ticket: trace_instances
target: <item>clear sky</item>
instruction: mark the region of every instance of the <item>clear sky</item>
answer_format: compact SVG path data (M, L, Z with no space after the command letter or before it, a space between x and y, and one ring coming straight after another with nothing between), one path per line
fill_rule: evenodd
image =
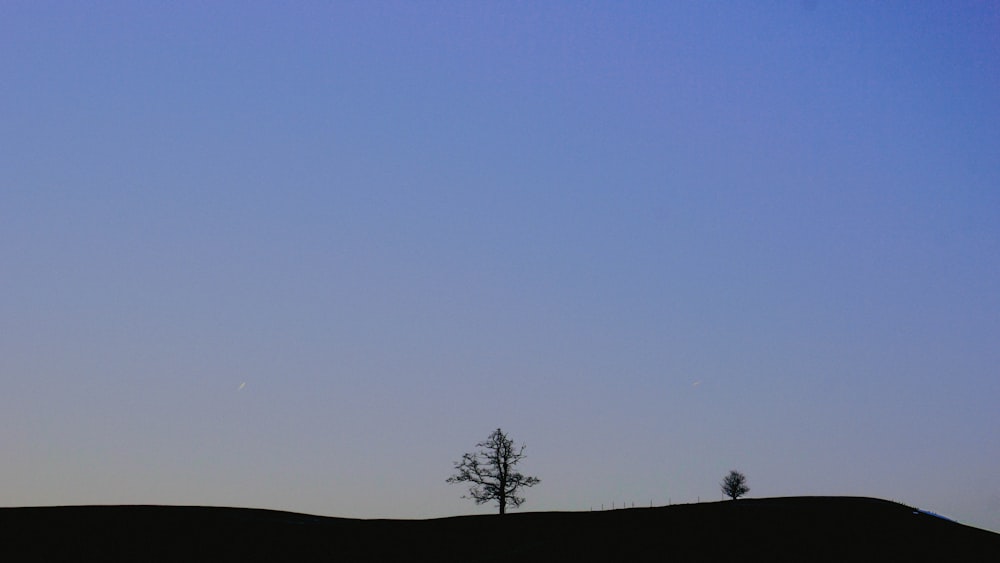
M733 467L747 474L752 496L863 495L897 500L996 531L1000 529L1000 12L996 2L6 2L0 9L0 505L140 503L252 506L348 517L424 518L496 510L461 499L462 488L444 483L457 459L499 426L527 447L523 470L542 479L521 510L585 510L599 506L719 500L719 480Z

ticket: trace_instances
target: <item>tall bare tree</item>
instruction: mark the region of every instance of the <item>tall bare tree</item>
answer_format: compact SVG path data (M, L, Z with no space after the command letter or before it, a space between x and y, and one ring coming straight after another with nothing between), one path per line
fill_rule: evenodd
M525 446L517 447L499 427L485 441L478 443L476 451L463 454L461 461L454 463L457 474L447 478L447 483L469 483L469 493L461 498L472 498L477 505L495 500L501 515L505 514L508 504L517 509L525 500L519 493L522 488L534 486L541 481L537 477L526 476L516 470L517 464L523 459Z
M735 470L731 470L728 475L724 477L721 483L722 492L733 500L748 493L750 489L746 484L746 477L740 472Z

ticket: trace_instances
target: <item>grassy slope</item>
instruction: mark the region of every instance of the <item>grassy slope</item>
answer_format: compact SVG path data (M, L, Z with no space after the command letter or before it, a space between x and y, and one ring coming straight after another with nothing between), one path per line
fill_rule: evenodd
M764 561L1000 561L1000 535L915 512L907 506L874 499L839 497L791 497L598 512L515 513L504 516L472 516L427 520L358 520L319 517L275 511L228 508L141 506L69 507L0 509L0 558L7 561L81 559L88 555L104 560L140 561L193 560L349 561L553 561L722 561L746 557Z

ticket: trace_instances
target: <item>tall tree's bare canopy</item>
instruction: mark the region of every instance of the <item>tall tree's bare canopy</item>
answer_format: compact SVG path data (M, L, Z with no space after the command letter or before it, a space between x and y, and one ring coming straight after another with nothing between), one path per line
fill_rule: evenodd
M541 481L536 477L523 475L514 468L523 459L525 446L516 447L499 427L485 441L478 443L476 451L464 454L461 461L455 463L456 474L446 480L450 483L469 483L469 494L462 497L473 499L477 505L496 500L500 515L505 514L508 503L517 509L525 500L519 493L522 488L534 486Z

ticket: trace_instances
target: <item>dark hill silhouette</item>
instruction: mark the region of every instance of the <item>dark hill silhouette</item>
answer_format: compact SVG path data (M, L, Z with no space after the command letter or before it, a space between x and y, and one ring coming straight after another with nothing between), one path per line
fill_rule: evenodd
M794 497L757 499L596 512L533 512L420 520L365 520L321 517L279 511L232 508L156 506L100 506L0 508L0 557L5 561L115 560L120 561L263 561L670 561L1000 561L1000 534L963 525L884 500L847 497Z

